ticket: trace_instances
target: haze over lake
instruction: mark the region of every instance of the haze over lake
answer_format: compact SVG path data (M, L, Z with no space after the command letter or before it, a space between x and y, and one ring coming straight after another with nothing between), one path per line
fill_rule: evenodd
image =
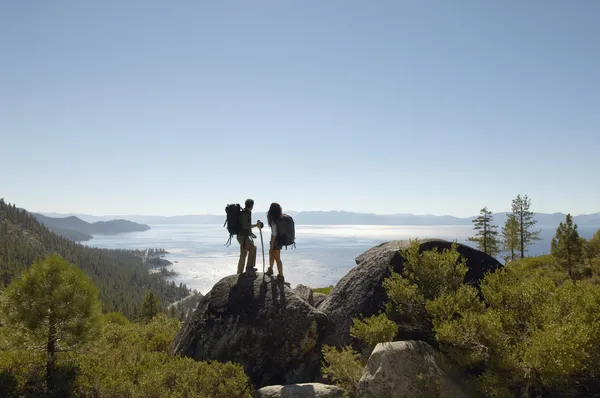
M296 248L282 251L282 258L286 280L293 286L301 283L313 287L322 287L337 283L355 264L355 257L372 247L383 242L396 239L423 238L439 238L474 246L467 238L473 234L472 226L408 226L346 225L326 226L296 225ZM128 249L165 248L170 254L164 257L174 263L172 269L180 274L173 278L177 283L181 282L204 294L208 292L217 281L236 272L239 253L239 246L234 237L230 247L224 247L229 235L222 225L211 224L197 225L193 224L167 225L155 224L148 231L127 233L112 236L98 235L83 244L94 247ZM530 247L529 255L536 255L549 252L551 238L555 235L556 226L538 226L542 231L541 235L542 239ZM257 237L254 242L258 246L256 267L262 272L262 258L259 232L255 230ZM579 228L580 236L589 239L598 228L589 226L583 226ZM263 231L263 238L265 245L265 262L268 267L268 242L270 238L270 230L266 227Z

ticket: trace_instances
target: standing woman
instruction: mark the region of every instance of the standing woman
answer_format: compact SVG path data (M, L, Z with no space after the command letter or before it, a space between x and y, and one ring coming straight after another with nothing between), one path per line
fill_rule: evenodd
M277 223L282 215L282 208L278 203L272 202L267 214L268 223L271 229L271 237L269 255L269 267L266 273L268 275L273 275L273 265L275 261L277 264L278 274L277 278L283 281L282 263L280 258L280 254L282 246L278 241L277 236Z

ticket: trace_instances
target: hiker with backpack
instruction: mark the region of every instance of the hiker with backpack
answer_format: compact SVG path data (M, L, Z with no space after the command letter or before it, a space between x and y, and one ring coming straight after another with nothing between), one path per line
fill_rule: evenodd
M278 203L272 202L267 214L268 225L271 227L271 237L269 253L269 267L266 273L269 276L273 274L273 266L276 261L278 272L277 279L283 280L282 262L280 257L281 249L282 247L294 244L295 237L294 220L288 215L283 213L281 206Z
M258 270L255 267L257 249L251 238L256 238L256 234L252 233L252 228L258 227L264 225L258 220L256 224L251 224L252 210L255 203L252 199L245 200L245 206L243 210L239 204L231 204L227 205L226 210L227 217L226 222L230 237L228 243L231 243L231 237L235 234L240 247L240 255L238 265L237 274L241 274L244 270L244 265L246 262L246 273L253 274Z

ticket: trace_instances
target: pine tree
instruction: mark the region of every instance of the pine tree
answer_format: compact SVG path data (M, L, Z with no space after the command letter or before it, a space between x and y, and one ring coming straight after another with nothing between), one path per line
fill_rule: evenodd
M497 226L493 224L493 216L491 211L490 211L485 207L480 210L480 216L473 220L474 225L473 229L477 232L475 236L468 238L469 241L476 242L479 249L480 250L491 256L495 256L499 251L499 246Z
M148 322L161 311L161 306L160 302L152 290L146 292L145 296L142 303L141 316L142 321Z
M594 259L600 257L600 228L588 242L584 246L584 251L587 258L591 266Z
M583 257L583 243L579 236L577 229L577 225L573 223L572 216L567 213L565 223L561 222L557 228L555 237L551 240L551 253L556 259L560 265L568 271L569 276L573 279L576 267L581 264Z
M512 214L516 219L518 223L519 242L521 258L525 257L526 248L535 240L540 240L539 235L540 231L531 231L531 229L538 221L533 219L534 213L530 211L531 202L527 195L522 196L519 193L516 198L512 202Z
M502 229L503 242L503 250L511 254L504 259L514 261L516 258L516 253L519 249L519 224L516 218L513 214L508 214L505 224Z
M1 309L9 326L16 329L21 329L34 343L30 347L41 347L47 354L46 381L50 393L54 392L55 382L56 354L73 349L91 339L95 334L100 316L100 303L97 298L98 292L95 286L89 281L81 270L58 255L49 255L44 260L36 262L25 272L21 278L14 281L9 285L2 296Z

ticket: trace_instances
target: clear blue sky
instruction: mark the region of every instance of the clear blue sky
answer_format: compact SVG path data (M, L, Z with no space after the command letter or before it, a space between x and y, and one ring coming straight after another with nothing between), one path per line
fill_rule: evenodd
M225 204L253 197L260 212L277 200L287 210L341 210L382 213L417 213L475 215L484 205L497 212L509 210L511 199L519 193L529 195L535 212L600 212L600 1L517 0L495 1L348 1L24 1L0 2L0 197L33 211L82 212L96 214L222 214Z

